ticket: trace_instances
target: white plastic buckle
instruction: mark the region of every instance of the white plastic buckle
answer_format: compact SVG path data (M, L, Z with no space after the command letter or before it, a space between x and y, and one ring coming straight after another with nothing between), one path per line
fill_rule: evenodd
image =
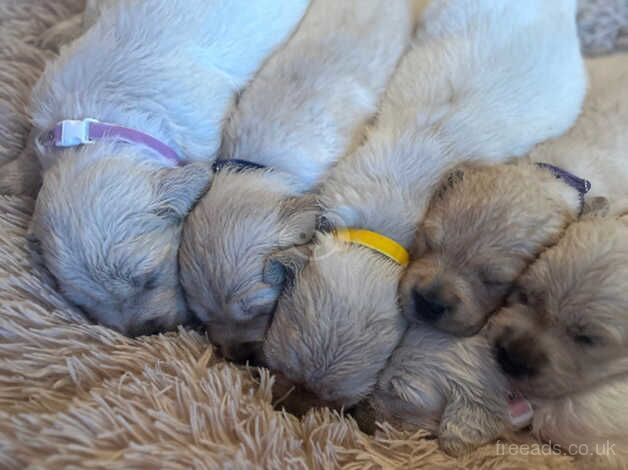
M60 132L60 137L56 143L56 146L61 147L71 147L93 143L93 142L89 137L89 126L91 122L96 122L96 120L90 118L82 120L64 120L59 123L61 127Z

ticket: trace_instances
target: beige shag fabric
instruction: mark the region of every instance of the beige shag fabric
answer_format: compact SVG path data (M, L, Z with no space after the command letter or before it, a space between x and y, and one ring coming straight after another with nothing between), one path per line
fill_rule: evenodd
M32 267L24 236L34 201L28 198L0 196L0 468L235 468L413 468L560 469L572 467L571 459L561 456L500 455L492 444L459 461L446 457L424 433L402 433L383 425L374 438L361 433L353 420L326 410L311 411L301 419L273 409L271 391L272 379L266 371L254 375L217 359L205 336L189 331L131 340L99 326L89 325ZM80 9L82 0L0 0L0 163L14 158L20 151L29 128L25 108L29 90L51 53L40 46L41 32Z

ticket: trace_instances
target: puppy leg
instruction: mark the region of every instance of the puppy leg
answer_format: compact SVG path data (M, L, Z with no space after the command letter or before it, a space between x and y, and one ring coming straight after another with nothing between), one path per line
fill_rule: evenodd
M442 417L439 434L439 443L442 450L453 456L461 456L480 446L497 439L504 430L504 419L503 410L491 409L483 404L468 401L466 397L457 397L447 405Z

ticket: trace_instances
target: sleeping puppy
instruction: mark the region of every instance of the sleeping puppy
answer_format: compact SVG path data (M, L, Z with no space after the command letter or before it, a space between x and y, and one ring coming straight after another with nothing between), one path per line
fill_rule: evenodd
M626 66L613 58L591 60L592 89L583 114L574 128L562 138L537 147L530 158L550 162L581 171L593 180L592 190L584 196L587 183L564 170L525 161L508 165L461 165L445 177L433 197L424 219L417 232L415 255L420 257L412 264L401 281L400 294L404 314L413 324L381 375L372 399L376 419L387 419L408 428L423 427L439 433L441 445L451 453L457 454L511 431L510 415L512 411L506 398L511 391L507 380L498 370L485 329L475 336L460 338L436 328L453 330L466 336L479 330L493 310L500 307L516 279L541 253L560 239L568 226L576 222L581 211L592 213L606 199L601 195L620 194L624 189L617 175L626 175L623 140L624 134L619 124L607 124L608 107L617 111L628 110L621 102L621 77ZM522 401L513 403L520 408Z
M380 376L371 400L376 419L391 421L405 428L425 428L437 434L442 448L453 455L459 455L503 435L508 429L508 384L492 357L489 344L482 334L466 338L459 338L436 329L432 311L436 309L417 289L417 279L428 285L430 273L442 262L443 253L462 265L461 271L466 273L476 267L470 261L477 262L483 277L470 276L472 284L464 285L460 279L445 278L461 292L468 292L482 298L483 303L476 307L479 312L491 311L488 303L499 295L506 295L513 279L536 256L539 249L558 240L567 225L575 221L581 209L579 190L554 176L549 170L525 164L497 165L477 165L465 164L458 167L443 179L430 204L425 221L419 228L421 250L414 249L424 257L412 263L400 283L400 297L402 309L411 326ZM491 250L491 257L479 257L482 249ZM455 239L464 239L467 244L455 245ZM439 292L444 296L444 287L441 283Z
M586 217L569 227L564 236L555 246L543 253L518 281L505 307L492 319L489 331L497 360L514 385L528 397L534 409L533 432L538 438L558 444L568 453L582 453L583 445L596 457L599 468L628 468L628 418L626 407L626 397L628 393L628 291L625 286L628 275L628 211L622 216Z
M285 289L280 299L263 349L266 363L296 384L312 391L329 404L350 407L373 390L378 376L406 330L406 322L398 310L397 287L418 222L443 174L457 162L482 158L498 161L525 153L539 141L565 131L577 117L584 93L584 78L575 30L574 1L546 2L470 1L433 2L427 9L413 47L401 63L386 94L378 118L364 145L334 168L320 190L324 226L331 226L336 232L318 233L316 243L276 255L268 264L268 270L285 278ZM486 436L451 435L446 448L452 452L485 441ZM456 416L465 416L467 400L461 398ZM468 397L474 407L483 407L483 400ZM555 90L555 83L570 83ZM555 113L543 112L550 105ZM410 403L420 413L419 404Z
M583 183L569 174L585 178L593 184L583 201L593 205L599 197L610 199L628 196L628 159L625 155L628 137L622 127L628 120L628 96L625 92L625 81L628 74L628 60L622 55L587 61L592 85L582 115L574 127L565 136L537 147L531 154L527 162L517 165L462 167L450 174L448 186L434 197L418 231L413 255L417 258L406 272L401 290L401 297L410 318L417 318L447 332L459 335L473 335L482 327L490 314L500 307L511 285L520 274L543 250L557 241L566 226L575 220L581 209L578 192L587 190ZM556 166L538 165L534 162L544 162Z
M360 142L364 126L376 111L378 102L400 57L408 45L413 21L409 3L405 1L369 0L314 0L302 23L287 45L272 57L239 98L237 108L225 128L223 143L212 186L191 213L185 224L179 257L182 282L190 308L207 326L210 338L228 358L240 361L251 360L261 344L280 290L277 278L264 272L264 261L278 251L308 242L312 235L318 210L313 198L303 194L314 189L330 166Z
M222 121L236 93L245 85L268 55L292 32L307 8L307 0L224 1L220 0L120 0L104 9L86 33L63 50L59 58L47 66L33 93L32 102L35 141L44 175L30 230L30 237L40 249L42 259L65 296L94 320L131 336L169 329L187 319L187 311L178 279L177 256L183 219L210 181L209 163L214 159L219 145Z

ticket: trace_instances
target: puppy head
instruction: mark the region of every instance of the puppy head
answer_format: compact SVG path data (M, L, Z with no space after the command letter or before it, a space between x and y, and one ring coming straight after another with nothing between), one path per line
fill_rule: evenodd
M138 163L129 157L95 159L91 164L76 163L78 156L67 152L60 163L46 173L30 228L30 237L41 252L40 257L54 278L65 297L82 309L89 318L125 334L135 336L170 329L186 319L186 309L178 281L177 256L182 220L208 184L209 169L201 165L189 165L178 168L164 168Z
M512 283L529 263L547 246L555 243L567 224L576 219L581 208L579 192L547 171L530 164L517 165L475 166L465 165L458 168L444 180L431 202L425 217L418 230L414 255L416 259L408 269L401 283L401 297L404 313L408 318L429 322L438 328L453 334L465 336L475 334L484 324L488 315L500 306Z
M372 250L340 241L331 234L319 234L317 242L308 246L306 255L293 253L281 261L286 277L285 289L278 302L273 321L264 344L264 360L269 367L278 371L295 384L309 390L331 405L350 407L370 392L376 383L377 376L404 333L406 324L397 307L397 290L401 267Z
M545 252L520 279L507 304L492 320L489 330L496 357L502 368L517 384L521 390L533 396L554 397L576 392L589 386L601 383L614 376L628 372L628 294L625 281L628 275L628 220L609 219L585 220L571 226L557 245Z
M206 324L210 338L227 358L238 361L253 360L269 325L282 284L282 279L271 272L265 272L265 263L274 253L308 242L312 237L318 211L314 198L309 196L288 196L293 192L282 179L269 172L253 171L235 172L225 167L215 178L210 189L193 210L185 223L179 257L181 280L190 309Z

